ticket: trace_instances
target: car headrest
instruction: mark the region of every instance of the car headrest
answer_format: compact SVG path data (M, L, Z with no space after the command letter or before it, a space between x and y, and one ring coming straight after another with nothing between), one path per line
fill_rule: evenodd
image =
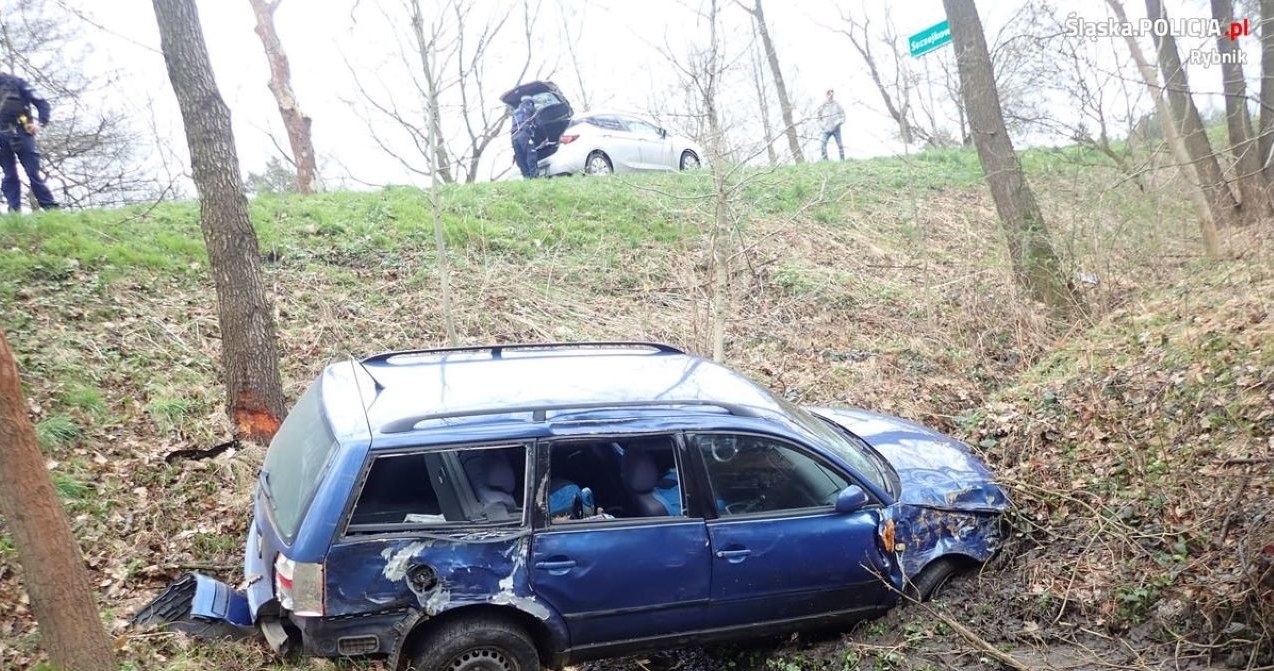
M464 462L465 469L476 486L483 486L510 494L514 491L516 484L516 478L512 467L504 454L489 450Z
M647 493L653 490L658 482L660 475L652 458L644 450L636 449L630 445L623 455L621 467L621 472L624 483L630 490L636 493Z

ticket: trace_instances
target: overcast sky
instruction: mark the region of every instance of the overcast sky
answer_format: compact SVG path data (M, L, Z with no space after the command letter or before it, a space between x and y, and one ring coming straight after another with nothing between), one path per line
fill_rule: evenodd
M360 94L360 85L378 97L412 96L401 51L403 18L400 0L285 0L275 20L292 65L294 89L305 112L313 118L313 136L329 186L425 182L378 148L367 127L372 126L393 146L406 140ZM568 40L580 64L580 75L593 107L645 111L673 88L674 73L663 52L681 53L707 37L693 10L699 0L540 0L535 42L537 63L578 103L579 88L566 44ZM902 151L876 91L847 39L831 30L840 23L835 0L768 1L766 11L794 101L808 114L829 87L837 90L849 116L845 136L849 155L865 156ZM259 170L271 155L278 155L271 133L286 147L278 112L267 87L268 70L248 0L199 0L201 18L218 84L232 112L241 162L245 171ZM152 120L184 157L181 125L162 60L152 7L148 0L111 0L109 12L91 0L67 0L105 30L85 28L94 45L94 66L119 73L118 95L145 124ZM484 87L491 100L516 83L516 65L524 50L519 25L508 25ZM913 0L892 5L892 18L902 39L944 18L940 0ZM724 0L726 49L742 54L751 40L746 13ZM994 36L1014 12L1013 2L979 2L987 32ZM757 116L745 103L753 93L738 85L727 103L737 118ZM1192 70L1196 90L1220 89L1219 67ZM1104 2L1062 2L1094 20L1107 17ZM1207 16L1206 5L1194 2L1168 3L1175 16ZM883 20L883 4L842 0L839 5ZM485 178L506 167L508 143L503 133L494 146L506 156L482 171ZM495 0L477 0L480 14L506 6ZM1129 13L1141 16L1139 2L1127 2ZM1259 54L1246 69L1250 80L1256 72Z

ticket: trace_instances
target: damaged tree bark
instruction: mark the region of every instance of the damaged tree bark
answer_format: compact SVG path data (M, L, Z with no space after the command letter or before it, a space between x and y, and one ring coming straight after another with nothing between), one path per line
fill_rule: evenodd
M80 552L50 479L22 394L15 360L3 333L0 329L0 508L15 545L26 591L39 627L40 641L54 668L70 671L111 671L115 669L109 640L101 623Z
M222 364L227 392L227 411L239 437L267 443L279 427L284 410L273 314L262 282L258 242L249 217L229 113L214 78L194 0L153 0L166 66L182 114L192 163L193 178L200 200L200 221L217 293L222 346Z
M295 168L298 191L303 194L313 193L317 170L311 132L311 119L302 112L291 86L290 65L275 28L274 15L283 0L249 0L255 14L257 23L255 30L262 42L270 67L271 74L269 88L277 103L288 136Z

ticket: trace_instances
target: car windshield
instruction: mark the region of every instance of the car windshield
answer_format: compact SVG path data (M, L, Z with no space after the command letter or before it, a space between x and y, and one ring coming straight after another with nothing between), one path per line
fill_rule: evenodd
M776 396L776 400L788 415L802 427L819 440L820 444L834 451L853 467L857 472L870 480L873 484L886 491L891 491L882 463L863 446L851 439L847 433L838 430L830 424L800 407Z
M294 537L299 523L319 483L325 466L338 444L321 414L319 386L316 382L302 396L288 415L272 441L262 467L262 482L278 532L289 542Z

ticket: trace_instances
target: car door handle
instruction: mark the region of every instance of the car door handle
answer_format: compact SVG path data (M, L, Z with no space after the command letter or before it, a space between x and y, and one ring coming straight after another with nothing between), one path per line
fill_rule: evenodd
M563 575L576 566L575 560L559 560L557 561L544 561L536 562L535 567L538 569L545 570L554 575Z
M748 557L751 553L751 549L733 549L729 550L718 550L715 555L732 563L737 563L742 561Z

